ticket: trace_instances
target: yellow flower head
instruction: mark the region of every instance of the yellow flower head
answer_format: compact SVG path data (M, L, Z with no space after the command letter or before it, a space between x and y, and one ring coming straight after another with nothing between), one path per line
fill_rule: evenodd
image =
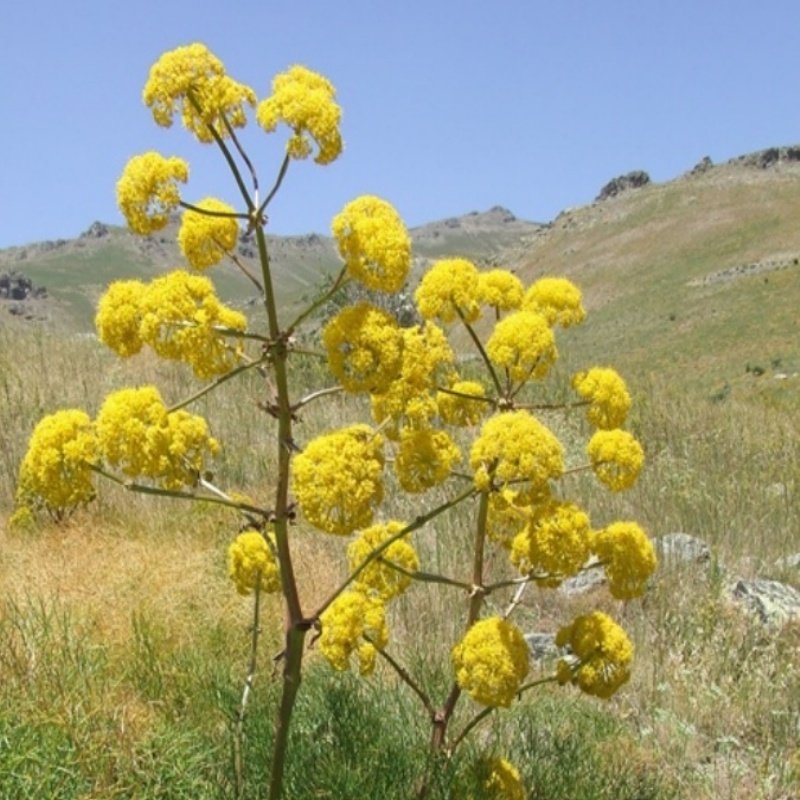
M497 706L508 707L517 693L530 668L529 649L523 634L511 623L499 617L493 617L478 621L468 630L462 641L452 649L452 658L458 685L477 702L487 706Z
M200 42L165 52L151 68L143 93L143 101L152 111L155 122L162 127L171 127L176 113L181 113L184 127L195 135L200 142L207 143L214 141L209 125L223 138L229 135L224 119L233 127L243 127L246 123L245 103L254 108L257 98L251 88L235 81L226 74L223 63Z
M37 507L41 506L58 515L90 501L95 495L91 465L95 463L97 454L97 444L91 420L85 412L77 409L70 409L56 412L41 419L34 429L29 441L27 451L21 465L16 499L19 506Z
M381 551L380 557L372 560L358 575L354 582L354 587L365 594L373 594L386 601L405 592L411 582L411 576L405 573L412 573L419 569L419 560L415 549L407 540L408 536L403 536ZM358 536L348 547L347 553L351 572L358 568L382 544L396 535L406 527L406 523L394 521L374 525L361 531ZM396 564L406 572L401 572L392 568L391 564Z
M449 476L453 467L461 458L461 453L457 445L446 432L423 428L418 429L406 428L400 434L400 445L395 462L395 470L403 489L411 494L423 492L445 481Z
M558 324L565 328L581 323L585 317L580 290L571 282L565 278L545 277L535 282L528 290L523 299L522 308L542 314L547 320L550 325Z
M411 241L405 226L397 211L387 202L377 197L366 195L349 202L332 221L332 232L349 275L369 288L390 293L399 291L403 287L411 267Z
M148 235L165 227L169 220L169 214L177 208L180 202L180 194L176 182L186 183L189 173L187 162L177 157L166 158L153 150L141 155L135 156L128 161L116 186L117 203L130 228L135 232L142 235Z
M121 390L108 395L99 411L96 422L98 449L108 463L130 477L147 477L167 489L176 489L197 483L197 477L204 470L206 459L220 451L219 443L211 437L205 419L182 410L168 412L157 389L151 385L138 388Z
M349 668L351 655L356 652L359 663L359 670L362 675L371 674L374 670L377 651L385 648L388 642L388 630L383 602L377 597L369 597L358 591L345 591L320 616L321 632L319 643L320 651L335 670L344 671Z
M383 499L383 473L384 461L382 437L366 425L358 424L317 437L311 441L302 452L295 456L293 463L293 490L301 511L310 524L328 533L346 535L371 524L374 509Z
M485 391L483 386L475 381L456 381L449 387L449 391L440 390L437 394L437 404L440 417L445 423L461 427L475 426L490 407L488 403L476 398L485 398Z
M631 406L631 399L624 381L614 369L596 367L577 374L572 378L572 385L580 396L589 403L587 414L589 421L598 428L607 430L617 428L623 425Z
M263 534L255 530L248 530L239 534L228 548L228 575L234 583L239 594L247 595L254 591L257 584L262 593L277 593L281 587L279 568L273 551Z
M141 339L148 344L163 358L179 360L189 364L198 377L206 379L227 373L239 362L241 349L228 344L220 329L244 331L248 323L244 315L225 306L216 295L213 285L208 278L178 270L152 281L140 301L142 320L140 328Z
M560 647L570 646L577 660L577 666L572 666L565 660L559 661L558 674L560 683L572 682L577 685L586 693L606 699L612 696L630 677L630 667L633 657L633 647L624 630L612 619L604 613L597 611L590 614L577 617L571 624L560 629L556 637L556 645Z
M327 351L329 367L332 373L347 391L380 393L386 391L393 380L397 379L402 366L403 334L395 319L388 313L368 303L364 302L344 309L328 322L323 331L322 338Z
M545 576L540 583L549 586L556 586L564 579L576 574L587 560L592 542L588 515L572 503L550 501L541 506L537 506L525 528L513 538L510 555L511 562L525 575Z
M530 490L539 491L546 488L549 480L559 477L563 471L563 449L556 436L527 411L520 410L495 415L485 422L471 450L469 463L474 471L475 487L482 491L489 490L493 480L500 485L518 481L528 481Z
M518 311L498 322L486 345L487 354L494 365L508 370L511 379L516 382L523 382L532 379L539 379L546 376L557 357L554 334L542 314L526 311Z
M178 235L178 243L184 256L192 267L199 270L206 269L220 262L226 254L235 250L239 233L239 226L236 218L232 216L235 212L232 207L213 197L208 197L195 204L198 208L214 213L206 214L191 210L186 210L183 215Z
M420 315L427 320L438 320L444 323L452 322L460 316L470 323L478 319L480 315L479 290L479 272L473 263L461 258L437 260L422 279L415 293L415 299Z
M604 564L609 581L609 590L615 598L625 600L640 596L645 590L647 581L656 568L657 562L652 543L640 526L634 522L616 522L595 534L592 549Z
M512 272L502 269L495 269L480 273L478 287L478 298L480 303L493 307L499 311L509 311L518 310L522 303L524 292L523 284Z
M139 352L143 346L139 331L141 320L140 300L146 288L145 284L137 280L112 282L99 301L95 322L98 338L121 357L129 357Z
M316 143L318 152L315 161L321 165L332 163L342 152L342 141L339 129L341 110L335 100L335 90L331 82L321 75L299 65L294 65L285 72L277 75L272 82L272 95L259 104L256 113L258 123L268 132L274 131L281 120L290 127L293 133L287 144L287 154L296 159L306 159L312 151L311 138Z
M482 800L524 800L527 796L519 772L516 767L504 758L491 758L482 760L478 765L479 775L484 792L481 796ZM475 800L471 796L469 800Z
M637 479L644 462L644 453L640 444L630 433L617 429L612 430L598 430L592 437L587 446L587 451L592 467L600 481L614 491L620 491L631 487Z

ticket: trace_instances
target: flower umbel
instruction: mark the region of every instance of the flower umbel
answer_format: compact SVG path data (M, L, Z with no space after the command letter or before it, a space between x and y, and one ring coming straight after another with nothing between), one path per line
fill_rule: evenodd
M239 226L232 207L213 197L208 197L195 204L197 208L214 213L206 214L190 209L184 212L178 235L178 243L184 256L192 267L199 270L204 270L220 262L225 255L236 248L239 232Z
M542 314L547 320L550 325L558 324L564 328L581 323L585 317L580 290L570 281L564 278L544 277L535 282L527 291L523 299L522 308Z
M259 104L256 113L258 123L268 132L274 131L280 121L284 122L292 129L293 133L287 144L287 154L294 159L304 159L310 155L312 148L310 138L316 143L318 151L314 161L323 165L333 162L342 151L342 141L339 129L341 110L335 100L335 90L331 82L319 74L303 66L295 65L285 72L277 75L272 82L272 95Z
M371 289L392 293L400 290L405 283L411 264L411 242L405 226L397 211L387 202L378 197L366 195L349 202L332 221L332 232L349 275Z
M345 591L320 616L321 632L319 643L320 651L335 670L344 671L349 668L351 655L355 652L358 658L359 670L362 675L370 675L374 670L377 652L388 644L388 630L383 602L378 597L369 597L358 591Z
M592 424L601 429L611 429L618 428L624 424L631 406L631 398L624 381L614 369L596 367L577 374L572 378L572 385L580 396L589 403L586 415Z
M499 617L491 617L477 622L470 628L460 643L453 648L452 657L458 685L477 702L487 706L497 706L508 707L517 693L530 667L529 648L523 635L515 625Z
M479 273L474 264L466 259L456 258L436 261L423 278L415 293L415 299L421 316L427 320L437 320L444 323L452 322L460 316L467 322L473 322L480 317L479 290Z
M248 530L239 534L228 548L228 575L234 583L239 594L247 595L254 591L257 585L262 592L269 593L279 592L281 586L279 568L273 552L263 534L254 530Z
M375 594L385 602L404 592L411 583L411 576L404 573L412 573L419 569L419 559L414 548L404 535L387 547L360 572L354 583L356 589L366 594ZM392 521L374 525L361 531L356 539L348 546L347 553L351 571L355 571L382 543L396 535L406 527L406 523L398 521ZM392 563L400 566L405 572L392 568Z
M595 534L592 548L604 565L609 581L609 590L615 598L625 600L640 596L645 590L647 581L656 568L657 561L652 543L640 526L634 522L616 522Z
M148 235L165 227L169 220L169 214L177 208L180 202L180 197L177 182L186 183L189 175L188 164L183 159L176 157L167 158L153 151L129 159L116 186L117 203L130 228L135 232L142 235Z
M644 453L640 444L630 433L617 429L612 430L599 430L592 436L586 448L593 468L599 480L613 491L620 491L630 488L635 482L644 463Z

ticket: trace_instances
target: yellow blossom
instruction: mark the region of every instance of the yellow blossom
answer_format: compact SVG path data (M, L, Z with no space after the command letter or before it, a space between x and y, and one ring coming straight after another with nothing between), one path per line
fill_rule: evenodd
M263 534L255 530L248 530L239 534L228 548L228 575L234 583L239 594L247 595L254 591L257 583L261 592L274 593L280 591L281 585L279 569L273 550Z
M354 583L355 588L366 594L374 593L384 601L399 595L407 589L412 580L409 574L419 570L419 560L414 547L407 541L408 537L404 536L397 539L388 546L359 573ZM376 549L389 539L395 536L407 526L398 520L374 525L361 531L358 536L348 547L347 552L351 573L369 558ZM392 568L391 564L395 564L402 568L405 572Z
M437 394L437 404L439 414L443 421L449 424L462 427L475 426L489 409L491 405L478 398L485 398L485 389L478 381L456 381L449 387L449 391L440 390Z
M41 506L58 516L92 500L95 495L91 465L95 464L97 453L97 442L91 420L85 412L77 409L60 410L44 417L38 422L30 438L27 451L21 464L16 499L18 505L35 508Z
M633 647L624 630L612 619L604 613L597 611L590 614L577 617L571 624L560 629L556 637L556 646L561 647L570 646L578 663L573 666L565 660L559 661L558 674L560 683L572 682L588 694L606 699L612 696L630 677L630 667L633 657Z
M403 489L411 494L423 492L445 481L449 476L453 467L461 459L461 453L457 445L446 432L423 428L418 429L406 428L400 434L400 445L395 461L395 470Z
M330 370L348 392L385 392L393 380L398 377L402 366L403 335L398 324L390 314L366 302L344 309L329 321L323 331L322 338L327 351Z
M522 308L542 314L551 326L557 324L565 328L581 323L585 317L580 290L571 282L565 278L545 277L535 282L527 291L523 299Z
M515 536L525 528L533 512L532 506L527 493L521 492L505 486L497 491L490 492L486 530L489 539L504 548L509 549Z
M624 381L614 369L596 367L587 371L578 373L572 378L572 385L580 396L589 403L587 414L589 421L598 428L605 429L619 428L625 421L631 405L631 399Z
M540 575L545 576L540 583L547 586L557 586L563 579L575 575L587 560L592 542L588 515L573 504L552 500L535 508L524 529L515 536L511 545L510 560L523 574L535 576Z
M539 491L545 488L550 480L559 477L563 471L563 448L555 435L527 411L521 410L497 414L487 420L482 427L480 434L473 444L470 455L470 464L474 472L475 487L482 491L488 490L493 480L501 486L512 482L527 481L531 490Z
M387 202L378 197L366 195L359 197L347 204L332 222L332 232L349 275L369 288L390 293L399 291L405 283L411 264L411 241L405 226L397 211Z
M147 477L166 489L176 489L189 485L195 485L208 457L216 454L220 448L218 441L210 436L206 420L182 410L168 412L157 389L151 385L137 388L120 390L107 396L97 416L96 425L98 448L106 462L130 477Z
M345 591L320 616L321 632L319 640L319 650L335 670L344 671L349 668L351 655L355 652L358 658L359 670L362 675L370 675L374 670L377 652L385 648L388 642L388 630L383 602L377 597L369 597L358 591Z
M506 369L514 382L522 382L532 379L539 379L546 376L557 357L554 335L546 320L541 314L528 311L518 311L498 322L486 344L486 353L494 365Z
M483 759L478 766L480 779L484 793L481 796L481 800L524 800L527 796L519 772L506 758L497 758Z
M229 372L238 362L241 355L241 347L229 345L220 329L227 329L240 332L246 329L247 321L244 315L224 305L217 296L212 283L208 278L178 270L156 279L150 283L140 301L141 316L140 337L162 357L183 361L190 365L198 378L210 378Z
M630 433L617 429L612 430L599 430L592 436L586 448L592 467L600 481L606 485L613 491L620 491L631 487L635 482L644 463L644 453L640 444Z
M232 79L226 74L223 63L200 42L165 52L151 68L143 93L143 101L151 109L156 123L163 127L171 127L176 112L181 114L184 127L193 133L198 140L205 143L215 141L209 125L223 138L229 136L224 119L234 128L245 126L247 119L244 105L255 106L256 96L251 88Z
M146 288L145 284L137 280L113 281L99 301L95 322L98 338L121 357L129 357L139 352L143 345L139 332L141 321L140 301Z
M384 461L382 437L366 425L358 424L314 438L293 460L292 487L301 511L310 524L328 533L346 535L371 524L374 510L383 498L383 471Z
M616 522L599 531L595 534L592 548L604 566L609 580L609 590L615 598L625 600L640 596L645 590L647 581L654 571L657 563L654 548L650 539L636 522Z
M458 685L477 702L487 706L497 706L508 707L517 693L530 668L529 649L523 634L511 623L498 616L481 620L472 625L460 643L452 649L452 658Z
M236 218L232 216L235 212L232 207L212 196L195 203L196 207L214 214L206 214L189 209L184 212L178 235L178 243L184 256L192 267L202 270L219 263L225 255L235 249L239 233L239 226Z
M138 234L147 235L159 230L166 226L169 220L169 214L179 206L180 198L177 182L185 183L188 179L189 173L187 162L177 157L167 158L153 151L130 158L116 186L117 203L130 228Z
M509 311L518 310L522 304L524 289L521 281L510 271L503 269L494 269L486 272L481 272L479 276L478 291L478 299L482 304L491 306L500 311Z
M422 279L415 293L415 299L420 315L427 320L438 320L444 323L452 322L460 316L469 324L480 317L479 290L479 272L473 263L465 259L455 258L436 261Z
M258 123L268 132L274 131L279 122L283 122L292 129L293 133L287 144L287 153L292 158L303 159L309 156L312 148L310 138L316 143L318 151L315 161L320 164L328 164L335 160L342 152L342 141L339 129L341 110L335 100L335 90L331 82L321 75L303 66L295 65L274 78L272 84L272 95L259 104L256 113Z

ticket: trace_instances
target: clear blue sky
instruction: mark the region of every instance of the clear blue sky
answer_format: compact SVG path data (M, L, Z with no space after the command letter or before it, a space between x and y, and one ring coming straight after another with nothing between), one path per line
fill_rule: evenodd
M0 150L2 185L0 205L0 247L80 234L94 219L119 223L113 187L129 156L151 149L188 158L193 172L186 200L214 194L230 202L237 198L212 148L199 146L177 125L167 131L156 127L140 96L150 66L164 50L201 40L222 59L231 75L266 97L272 75L298 62L327 75L338 89L346 150L338 162L327 167L295 162L270 214L273 233L327 232L331 216L357 194L375 193L393 202L410 226L501 204L522 218L546 222L566 207L590 202L608 178L633 169L646 169L657 182L678 176L707 154L717 162L755 149L800 142L800 2L796 0L552 0L392 0L261 0L257 2L189 0L83 1L4 0L0 14ZM284 136L268 136L251 124L245 136L265 186L270 183L283 148Z

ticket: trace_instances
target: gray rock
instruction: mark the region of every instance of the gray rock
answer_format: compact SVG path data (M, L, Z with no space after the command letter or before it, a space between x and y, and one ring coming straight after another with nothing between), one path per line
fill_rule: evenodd
M569 596L582 594L604 585L607 583L607 577L602 566L597 563L595 558L585 565L583 569L578 574L563 581L559 587L559 591Z
M571 647L559 647L555 644L556 634L548 632L534 632L523 635L531 651L531 658L535 661L549 661L558 658L574 658Z
M681 532L675 532L656 537L653 541L660 564L664 566L676 566L689 563L702 564L708 563L711 558L711 551L708 545L700 538Z
M775 565L778 569L785 570L800 570L800 553L796 553L791 555L777 559Z
M755 615L765 625L780 627L791 621L800 621L800 592L789 585L776 581L763 579L749 580L738 579L730 586L730 594L735 603L740 605Z
M595 201L603 201L616 196L624 192L644 186L650 183L650 178L648 174L640 169L617 177L608 182L601 190Z

